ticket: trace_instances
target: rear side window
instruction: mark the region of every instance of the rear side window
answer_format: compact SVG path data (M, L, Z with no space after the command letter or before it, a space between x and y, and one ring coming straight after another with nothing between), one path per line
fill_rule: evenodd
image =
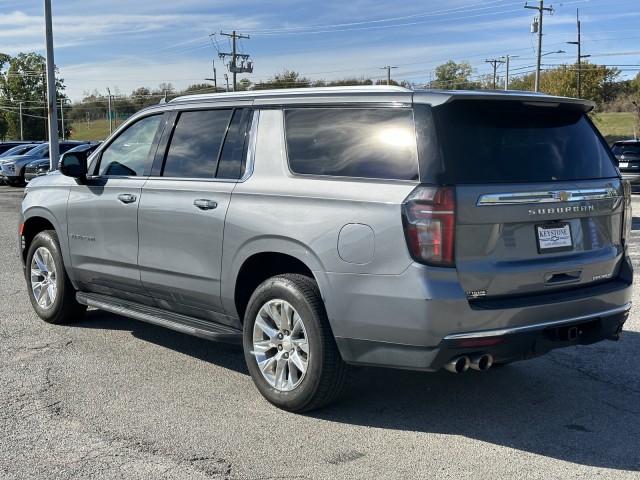
M459 183L538 182L584 180L615 177L617 173L608 149L584 114L569 108L526 105L519 102L457 101L433 109L440 143L443 148L447 182Z
M300 108L285 110L285 121L286 141L289 165L292 172L299 174L321 175L404 180L418 180L418 168L416 137L412 110L408 108Z
M234 110L223 110L184 111L180 113L169 147L162 175L168 177L199 178L207 178L211 179L215 177L220 151Z

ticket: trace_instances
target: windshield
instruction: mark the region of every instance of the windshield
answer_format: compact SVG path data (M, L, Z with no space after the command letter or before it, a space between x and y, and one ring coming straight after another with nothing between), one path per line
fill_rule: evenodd
M617 175L609 150L596 132L593 126L582 112L560 107L545 106L509 101L457 101L434 109L434 115L445 158L445 168L450 181L456 183L540 182L586 180L613 177Z
M15 155L21 155L29 151L29 150L34 147L23 145L20 145L13 147L1 154L0 153L0 157L3 157Z
M44 155L48 154L48 149L49 147L47 143L44 143L32 149L29 153L29 155Z

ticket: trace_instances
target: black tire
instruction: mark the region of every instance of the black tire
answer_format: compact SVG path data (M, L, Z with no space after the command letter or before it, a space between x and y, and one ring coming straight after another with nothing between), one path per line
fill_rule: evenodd
M244 352L249 371L258 390L273 405L291 412L304 412L319 408L333 401L341 394L349 380L350 367L343 362L334 339L317 285L312 279L299 274L286 274L273 277L262 283L255 291L249 301L245 316L243 331ZM268 334L256 324L259 318L261 327L271 326ZM288 317L288 326L282 321ZM262 361L263 369L258 363Z
M40 318L48 323L57 324L73 321L81 317L86 310L86 306L78 303L76 299L76 292L68 278L64 266L58 239L55 231L44 231L37 234L32 241L27 254L25 273L29 298L34 309Z

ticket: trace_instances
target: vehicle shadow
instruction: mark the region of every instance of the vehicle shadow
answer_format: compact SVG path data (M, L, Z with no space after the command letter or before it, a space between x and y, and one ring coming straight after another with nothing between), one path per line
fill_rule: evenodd
M640 379L636 359L640 346L640 333L625 331L620 342L605 341L595 345L556 350L541 358L495 367L486 372L471 371L458 375L447 372L425 373L379 369L368 369L358 372L352 386L338 403L311 415L329 421L388 429L463 436L573 463L597 467L640 472L640 456L638 452L640 429Z
M99 310L87 310L81 321L65 325L78 328L122 331L130 331L135 338L161 346L206 362L214 364L245 375L249 375L244 358L242 346L238 345L211 341L126 317Z
M385 429L430 434L457 435L582 465L630 471L640 471L640 457L637 453L640 417L640 372L637 368L637 353L640 349L640 334L634 331L624 331L620 342L604 342L554 351L540 358L493 368L486 372L471 371L457 375L446 372L428 373L375 368L356 368L352 382L337 403L305 415L326 421ZM248 376L241 346L213 342L105 312L90 309L82 321L70 325L81 328L129 331L137 338ZM254 390L250 395L260 395Z

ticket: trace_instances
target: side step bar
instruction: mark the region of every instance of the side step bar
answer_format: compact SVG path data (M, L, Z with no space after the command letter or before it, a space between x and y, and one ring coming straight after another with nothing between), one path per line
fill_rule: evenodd
M102 310L121 315L137 320L157 325L205 339L230 343L242 344L242 331L225 325L195 318L149 306L140 304L103 295L85 292L77 292L76 298L79 303Z

